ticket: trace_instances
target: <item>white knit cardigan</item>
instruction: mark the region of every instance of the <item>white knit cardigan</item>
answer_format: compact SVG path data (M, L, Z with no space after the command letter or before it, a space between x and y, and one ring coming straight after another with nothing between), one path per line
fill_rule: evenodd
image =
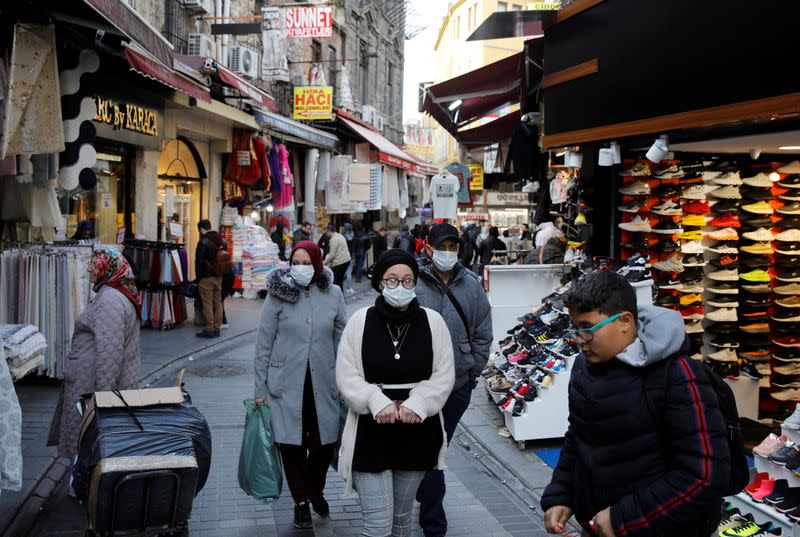
M346 492L352 492L352 465L359 415L371 413L374 417L382 410L393 403L377 384L368 383L365 379L362 357L362 346L366 315L369 308L363 308L355 313L344 330L339 346L336 369L336 379L342 397L349 409L340 447L338 470L347 483ZM410 392L409 398L401 405L411 410L423 419L440 413L454 386L454 359L450 333L441 315L432 309L423 308L427 315L433 343L433 364L431 377L418 383ZM447 439L443 429L443 442L438 457L436 469L445 469L445 458L447 447Z

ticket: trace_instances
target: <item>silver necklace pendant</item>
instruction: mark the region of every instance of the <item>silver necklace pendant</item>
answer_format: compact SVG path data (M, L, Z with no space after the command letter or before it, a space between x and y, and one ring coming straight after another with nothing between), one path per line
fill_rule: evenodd
M397 361L398 360L400 359L400 355L399 353L395 353L394 357Z

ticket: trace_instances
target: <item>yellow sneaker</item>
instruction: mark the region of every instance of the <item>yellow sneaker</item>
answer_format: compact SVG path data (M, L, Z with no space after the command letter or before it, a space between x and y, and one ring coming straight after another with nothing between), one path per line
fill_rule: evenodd
M739 278L747 281L756 282L770 282L771 278L766 270L758 269L759 270L754 270L744 273L739 273Z
M677 236L680 240L697 241L702 240L703 236L701 230L694 230L692 231L686 231L682 233Z
M702 227L706 224L704 215L694 214L689 215L685 216L681 219L683 226L691 226Z
M774 210L770 204L765 201L758 201L760 202L745 205L741 206L741 209L748 212L756 214L765 214L770 215L774 213Z
M774 254L774 251L771 244L767 242L760 242L757 243L740 247L741 251L753 254L764 255Z
M681 295L680 300L680 304L683 306L687 306L696 302L702 302L702 296L698 293L691 293L687 294Z

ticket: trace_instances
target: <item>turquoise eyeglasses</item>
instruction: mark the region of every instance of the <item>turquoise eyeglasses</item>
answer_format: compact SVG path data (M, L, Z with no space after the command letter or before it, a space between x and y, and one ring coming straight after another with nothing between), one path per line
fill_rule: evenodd
M565 336L569 339L579 339L586 343L590 343L594 338L593 333L600 328L612 322L621 316L623 313L617 313L589 328L583 328L573 329L566 331Z

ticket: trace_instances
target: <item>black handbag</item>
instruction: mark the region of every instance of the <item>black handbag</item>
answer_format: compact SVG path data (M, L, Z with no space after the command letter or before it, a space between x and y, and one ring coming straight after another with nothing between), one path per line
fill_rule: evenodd
M193 282L181 288L182 292L185 297L195 299L199 297L199 291L197 283Z

